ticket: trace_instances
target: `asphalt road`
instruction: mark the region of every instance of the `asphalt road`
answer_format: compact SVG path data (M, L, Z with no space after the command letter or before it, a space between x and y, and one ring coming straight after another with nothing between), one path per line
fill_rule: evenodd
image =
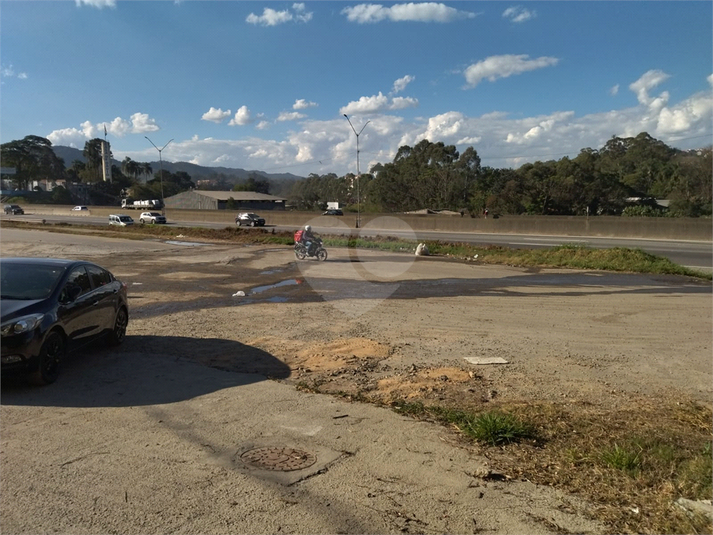
M316 232L323 234L353 234L357 232L363 236L386 236L401 237L413 239L414 235L419 240L441 240L486 245L497 245L506 247L534 249L551 247L564 244L576 244L596 248L612 248L616 247L639 248L647 252L667 258L680 265L699 270L713 271L713 243L697 241L663 240L580 236L561 236L526 234L501 234L419 231L411 231L360 229L321 228L315 227ZM0 220L7 218L20 219L24 221L34 221L63 222L75 224L106 224L106 217L48 216L8 216L2 215ZM226 223L218 223L171 220L168 225L182 226L186 225L213 228L224 228ZM291 226L271 226L279 231L292 231L296 229Z

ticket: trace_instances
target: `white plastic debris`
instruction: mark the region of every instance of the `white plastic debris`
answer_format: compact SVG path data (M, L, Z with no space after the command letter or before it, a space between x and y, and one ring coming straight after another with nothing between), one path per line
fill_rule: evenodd
M500 357L464 357L464 360L472 364L478 365L501 364L508 364L508 361Z
M244 291L239 291L234 294L233 293L233 297L244 297L246 295Z
M423 243L419 243L416 249L416 256L425 256L429 255L429 251L427 246Z

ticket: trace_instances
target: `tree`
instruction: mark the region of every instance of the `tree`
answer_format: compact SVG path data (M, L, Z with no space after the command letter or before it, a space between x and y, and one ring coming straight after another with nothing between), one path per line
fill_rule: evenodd
M16 140L0 145L0 157L5 167L15 167L16 171L13 180L18 189L28 189L31 181L55 181L65 177L65 171L63 159L57 157L52 148L52 144L48 139L30 134L21 140Z

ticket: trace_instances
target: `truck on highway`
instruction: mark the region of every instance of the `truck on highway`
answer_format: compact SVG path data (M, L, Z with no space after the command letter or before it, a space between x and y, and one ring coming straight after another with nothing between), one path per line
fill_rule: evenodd
M160 209L163 207L163 203L159 199L145 200L134 200L130 198L122 199L121 206L122 209L139 209L145 211L155 209Z

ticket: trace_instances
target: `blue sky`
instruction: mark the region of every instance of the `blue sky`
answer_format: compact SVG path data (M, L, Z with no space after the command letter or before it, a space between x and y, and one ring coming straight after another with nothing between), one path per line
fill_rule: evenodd
M156 162L158 154L145 135L159 147L173 139L163 152L164 160L302 175L356 172L356 137L343 114L347 113L359 135L361 172L378 162L391 162L400 145L414 145L423 139L476 149L484 165L515 168L526 162L576 156L582 147L601 148L611 136L634 136L643 131L679 149L710 145L713 139L713 2L416 2L386 3L331 2L143 1L137 0L3 1L0 5L0 139L2 143L32 134L49 138L54 144L83 148L86 140L107 135L115 158Z

